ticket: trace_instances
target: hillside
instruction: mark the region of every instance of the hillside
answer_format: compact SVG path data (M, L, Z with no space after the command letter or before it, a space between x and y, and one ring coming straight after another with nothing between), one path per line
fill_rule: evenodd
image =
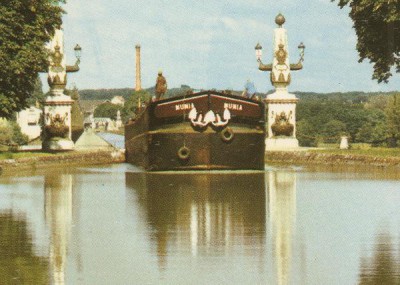
M301 100L311 101L316 100L343 101L355 103L360 103L367 102L370 97L381 95L392 95L396 92L370 92L368 93L359 91L345 92L324 93L306 92L295 91L293 92ZM111 99L115 96L123 96L127 101L134 92L134 88L119 88L117 89L87 89L79 90L80 98L82 100L104 100ZM191 89L188 85L181 85L181 88L172 88L167 91L166 96L167 98L180 95L186 94L187 91ZM154 87L143 89L154 95ZM268 94L272 93L272 91L265 93L258 93L259 96L263 98ZM238 90L236 91L231 91L235 94L241 94L243 90Z

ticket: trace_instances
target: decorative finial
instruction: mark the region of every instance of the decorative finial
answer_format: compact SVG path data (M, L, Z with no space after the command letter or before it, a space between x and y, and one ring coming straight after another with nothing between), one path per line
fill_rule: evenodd
M276 16L275 20L276 24L280 27L282 27L282 26L285 22L285 17L280 13Z

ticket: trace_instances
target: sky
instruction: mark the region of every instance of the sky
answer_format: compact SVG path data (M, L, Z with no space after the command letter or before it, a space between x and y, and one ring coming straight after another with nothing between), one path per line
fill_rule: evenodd
M77 42L82 48L81 69L78 73L70 74L68 80L68 87L75 85L80 89L121 88L135 88L135 44L141 44L142 87L147 88L155 85L157 73L161 68L170 88L179 87L184 84L196 89L225 89L242 90L248 78L255 83L257 91L264 92L273 89L269 79L269 73L258 71L254 48L258 41L263 47L263 63L270 63L272 59L273 29L276 28L275 18L278 13L282 13L286 19L285 27L288 32L290 62L295 63L299 60L298 44L303 41L306 47L304 69L292 73L292 82L288 90L309 92L384 91L400 90L400 75L395 73L388 84L380 84L372 80L372 66L369 62L358 63L358 54L356 50L356 37L349 14L349 9L341 9L329 0L238 0L232 1L216 0L121 0L117 1L103 0L82 1L78 0L68 0L64 8L67 13L63 18L67 63L72 66L75 61L73 49Z

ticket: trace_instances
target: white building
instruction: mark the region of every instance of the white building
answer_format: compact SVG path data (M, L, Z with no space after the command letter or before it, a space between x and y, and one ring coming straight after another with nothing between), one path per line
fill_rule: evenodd
M110 102L113 104L117 105L121 105L123 106L125 102L125 99L121 96L114 96L111 100Z
M41 130L40 119L42 115L42 110L37 108L33 106L30 107L18 113L17 114L17 122L21 129L21 132L29 137L29 141L35 139L39 137L41 133Z

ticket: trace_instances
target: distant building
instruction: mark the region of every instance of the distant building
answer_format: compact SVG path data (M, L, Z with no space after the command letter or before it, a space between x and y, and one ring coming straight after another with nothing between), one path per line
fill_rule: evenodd
M113 104L120 105L122 105L123 106L125 102L125 99L121 96L114 96L111 100L110 102Z
M29 137L29 141L35 139L39 137L41 133L41 129L40 120L43 111L33 106L30 107L18 113L17 114L17 122L21 129L21 132Z

